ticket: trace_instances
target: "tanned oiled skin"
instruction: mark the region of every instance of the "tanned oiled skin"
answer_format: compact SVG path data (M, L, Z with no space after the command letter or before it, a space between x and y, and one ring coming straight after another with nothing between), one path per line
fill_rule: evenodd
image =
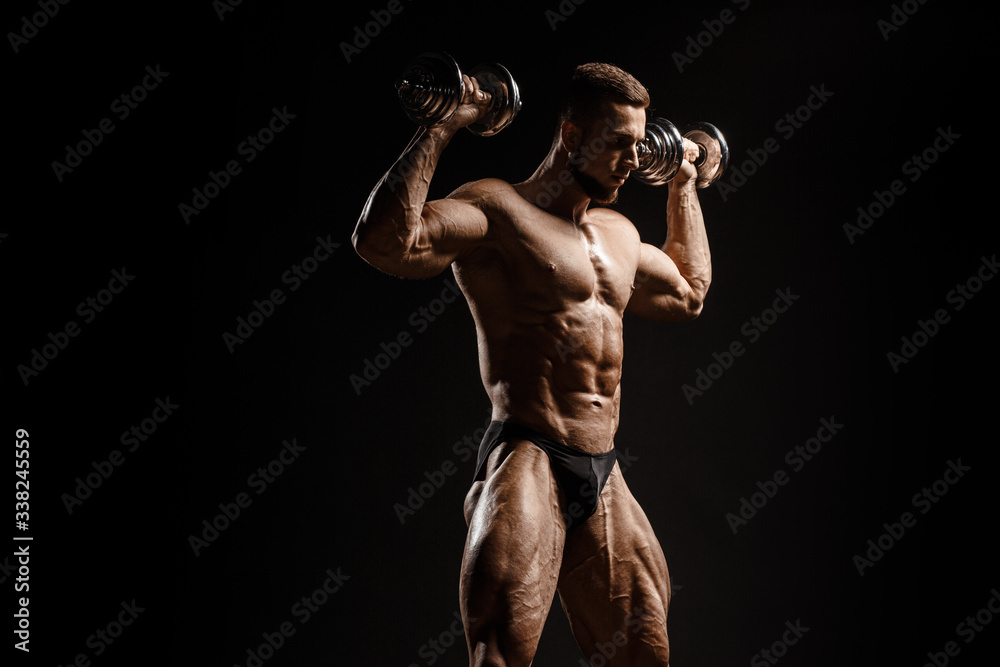
M443 126L422 130L370 195L354 233L355 248L366 261L390 274L412 278L432 277L451 266L471 309L477 329L482 380L493 406L492 419L520 423L589 454L612 450L618 422L623 354L623 312L669 322L697 317L711 279L711 259L693 178L695 170L687 161L670 185L667 209L668 234L662 248L642 243L632 222L609 208L591 208L592 201L611 202L630 171L638 167L637 145L644 137L645 109L606 101L600 119L583 128L567 121L534 175L518 184L488 178L464 185L443 200L426 201L430 181L444 148L458 130L479 118L489 98L466 76L467 95L457 113ZM666 613L669 600L669 578L663 552L616 464L593 516L567 534L565 496L555 481L546 454L529 442L513 440L498 447L488 460L485 480L472 484L464 510L469 527L459 591L472 665L530 665L555 591L587 657L620 632L624 641L607 665L667 665ZM594 185L588 190L568 176L570 157L587 148L583 173ZM698 154L693 145L685 146L688 159Z

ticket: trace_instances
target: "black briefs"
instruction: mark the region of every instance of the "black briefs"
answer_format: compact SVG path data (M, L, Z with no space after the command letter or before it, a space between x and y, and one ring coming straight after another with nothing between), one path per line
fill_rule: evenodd
M530 441L547 454L555 477L566 498L566 509L564 513L568 529L586 520L596 511L599 497L617 460L615 449L599 454L589 454L575 449L529 428L509 422L492 421L480 445L474 482L485 479L485 463L494 449L502 443L514 439Z

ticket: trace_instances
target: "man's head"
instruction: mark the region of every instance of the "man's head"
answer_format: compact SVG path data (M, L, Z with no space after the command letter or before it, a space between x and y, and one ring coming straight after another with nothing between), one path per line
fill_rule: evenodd
M630 74L613 65L602 63L589 63L577 67L568 84L559 112L559 125L556 140L568 154L569 168L574 177L590 198L599 203L614 203L617 199L617 191L630 171L638 167L637 145L644 138L646 109L650 101L647 89Z
M636 78L614 65L603 63L589 63L578 66L568 82L559 110L559 122L571 121L580 126L587 125L599 119L602 103L608 100L646 110L650 103L648 91Z

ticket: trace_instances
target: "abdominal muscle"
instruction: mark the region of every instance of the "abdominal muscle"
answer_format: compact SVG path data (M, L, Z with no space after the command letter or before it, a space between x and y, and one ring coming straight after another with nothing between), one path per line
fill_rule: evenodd
M638 259L638 234L624 218L601 212L588 214L579 224L551 215L529 203L507 186L485 207L490 218L491 236L483 246L452 264L457 281L468 301L477 329L482 382L493 404L493 420L517 422L582 451L595 454L611 451L618 422L622 357L622 319Z
M492 402L494 420L515 422L531 428L587 453L603 453L613 448L613 439L618 423L622 358L622 315L595 296L586 301L571 304L559 311L542 314L525 309L520 312L498 313L495 308L482 322L478 317L481 370L484 384Z

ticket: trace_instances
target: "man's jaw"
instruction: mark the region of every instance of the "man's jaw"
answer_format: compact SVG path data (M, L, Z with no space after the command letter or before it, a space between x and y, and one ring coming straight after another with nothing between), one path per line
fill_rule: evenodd
M585 173L574 165L571 165L571 173L586 195L593 201L599 204L615 204L618 200L618 188L624 183L627 178L627 173L624 177L620 175L611 175L608 179L613 185L607 186L599 180Z

